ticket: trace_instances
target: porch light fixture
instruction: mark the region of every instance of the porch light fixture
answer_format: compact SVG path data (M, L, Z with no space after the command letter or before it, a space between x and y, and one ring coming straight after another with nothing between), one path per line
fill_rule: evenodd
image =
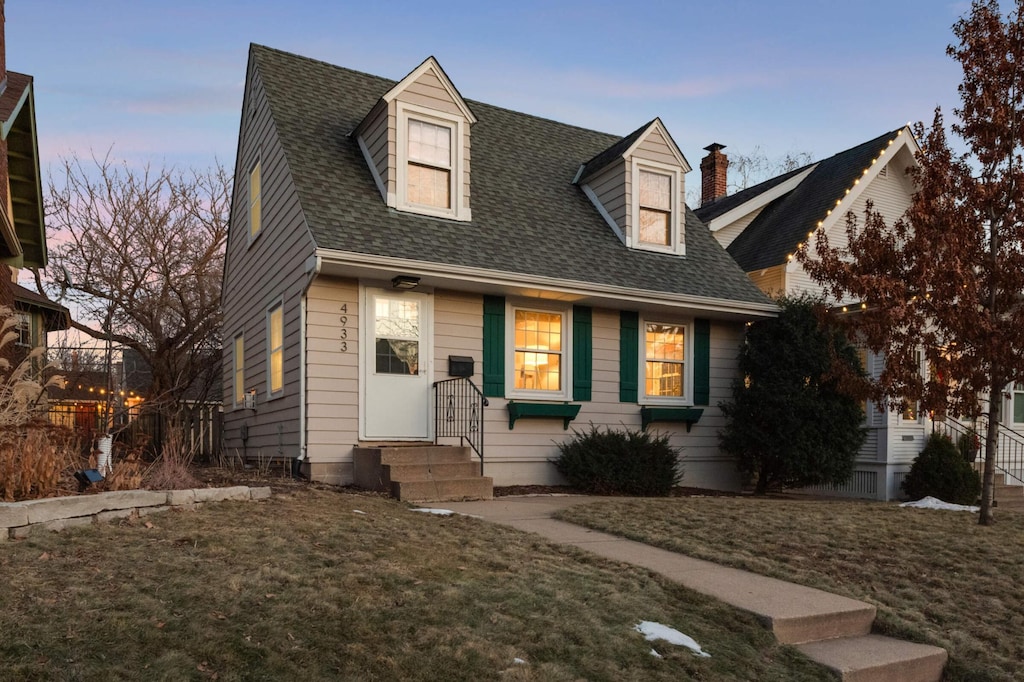
M402 275L398 275L391 280L392 286L394 289L405 290L410 290L416 288L419 284L420 278L412 276Z

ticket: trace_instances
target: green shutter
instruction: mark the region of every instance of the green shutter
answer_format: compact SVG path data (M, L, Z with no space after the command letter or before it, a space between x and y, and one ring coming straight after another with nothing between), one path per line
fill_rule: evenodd
M486 396L493 397L504 397L505 390L505 298L496 296L484 296L483 305L483 391Z
M694 319L694 368L694 405L710 405L710 321L706 319Z
M573 377L573 400L580 401L588 401L592 399L592 377L593 355L592 330L592 308L583 306L573 306Z
M639 327L639 314L634 311L620 311L620 364L619 368L620 380L620 402L629 402L636 403L638 399Z

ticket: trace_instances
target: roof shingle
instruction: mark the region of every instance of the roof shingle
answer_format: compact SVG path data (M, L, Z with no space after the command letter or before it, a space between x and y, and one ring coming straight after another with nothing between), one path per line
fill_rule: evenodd
M618 137L467 100L478 121L472 128L472 222L464 222L427 217L389 209L384 203L351 132L395 82L254 44L250 54L262 82L308 225L317 247L595 284L621 286L645 291L723 299L762 306L768 302L688 208L686 212L686 256L681 257L625 248L573 180L581 164L622 142Z

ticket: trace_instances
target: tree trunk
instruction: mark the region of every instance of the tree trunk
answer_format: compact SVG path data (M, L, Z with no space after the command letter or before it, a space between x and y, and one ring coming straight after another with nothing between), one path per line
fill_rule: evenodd
M982 494L979 518L979 525L992 525L995 521L992 512L994 485L995 465L998 449L998 439L1004 383L996 376L997 372L993 372L993 379L990 391L988 422L986 431L985 456L982 484Z

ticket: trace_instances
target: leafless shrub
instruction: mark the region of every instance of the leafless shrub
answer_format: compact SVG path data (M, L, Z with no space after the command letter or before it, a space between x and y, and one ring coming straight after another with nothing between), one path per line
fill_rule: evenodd
M161 453L156 461L147 473L146 480L146 487L153 489L181 489L201 487L201 483L192 475L190 468L197 453L195 445L190 443L184 428L180 425L174 425L167 432Z

